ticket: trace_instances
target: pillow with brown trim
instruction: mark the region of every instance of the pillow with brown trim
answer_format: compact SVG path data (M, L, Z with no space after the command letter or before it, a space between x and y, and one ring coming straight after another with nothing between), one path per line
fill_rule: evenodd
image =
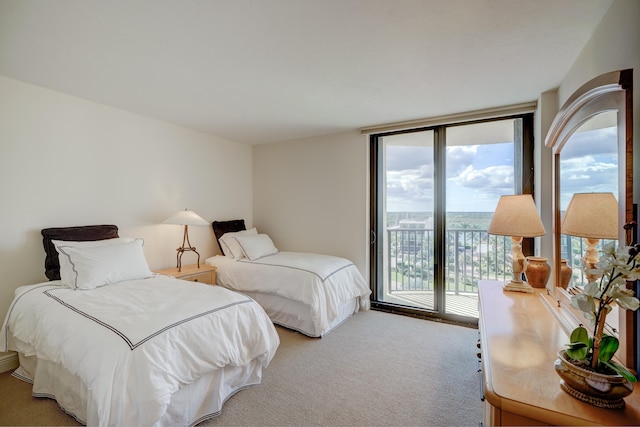
M87 226L63 227L48 228L42 229L41 233L43 237L43 244L45 252L45 275L50 280L60 280L60 267L58 253L52 241L52 240L71 241L92 241L118 238L118 227L115 225L91 225Z
M225 234L231 232L236 232L246 230L244 219L236 219L238 220L216 221L212 221L212 227L219 247L223 255L231 256L230 252L226 254L220 242L220 238Z

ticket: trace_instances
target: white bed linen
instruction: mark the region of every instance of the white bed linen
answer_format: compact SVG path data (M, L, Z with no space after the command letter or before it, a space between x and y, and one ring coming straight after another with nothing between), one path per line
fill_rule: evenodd
M242 292L246 292L253 296L257 293L275 295L304 304L310 308L309 312L312 328L304 327L304 319L297 325L283 325L300 331L311 336L321 336L335 326L335 321L341 316L341 307L353 300L357 301L354 312L360 309L366 310L370 308L369 296L371 292L356 266L350 261L344 258L321 254L293 252L281 252L252 261L245 258L239 259L223 256L215 256L207 259L206 263L217 267L217 284ZM264 307L268 314L271 309ZM272 320L278 323L272 314Z
M262 375L262 363L256 359L244 366L233 366L229 365L206 374L193 383L184 385L171 396L171 400L166 412L156 425L165 427L190 426L219 415L226 400L238 391L261 383ZM37 361L36 356L26 357L20 354L20 366L12 375L22 380L33 384L33 396L55 399L63 410L85 425L92 426L99 426L99 418L95 406L90 404L88 397L90 393L78 377L70 373L60 365L44 360Z
M87 399L88 413L97 413L100 426L115 425L153 425L164 415L173 395L183 386L194 382L211 372L229 366L245 366L257 362L265 368L271 360L279 344L277 332L263 309L251 299L223 288L161 276L124 282L86 291L74 290L61 286L59 281L19 287L0 333L0 351L14 351L59 365L82 380L90 395Z

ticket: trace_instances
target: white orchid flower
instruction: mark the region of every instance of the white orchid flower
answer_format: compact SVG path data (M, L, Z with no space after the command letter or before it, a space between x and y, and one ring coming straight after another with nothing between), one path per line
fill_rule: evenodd
M616 241L614 240L603 245L602 251L600 251L604 254L609 255L616 253Z
M622 309L636 311L640 306L640 300L634 296L634 292L631 290L624 287L619 284L613 284L607 293Z
M589 295L586 290L588 285L585 287L585 291L577 295L572 296L571 301L571 306L586 313L590 313L595 312L596 308L595 304L595 300L592 295Z

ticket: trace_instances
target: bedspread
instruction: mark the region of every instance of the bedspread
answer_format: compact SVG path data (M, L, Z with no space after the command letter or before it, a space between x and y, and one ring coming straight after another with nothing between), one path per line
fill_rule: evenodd
M227 365L242 366L257 358L265 367L271 361L279 344L279 337L271 322L260 306L249 298L221 287L183 281L163 276L124 282L86 291L73 290L59 285L57 281L21 287L17 289L0 334L0 351L14 350L59 364L80 378L90 391L93 405L97 405L100 425L153 425L165 412L172 395L183 385L192 383L205 374Z
M314 326L320 331L325 330L338 315L338 309L340 305L355 298L359 300L360 309L368 309L370 305L369 296L371 292L356 266L350 261L344 258L320 254L293 252L279 252L279 253L261 258L255 261L218 256L207 259L207 263L217 266L217 280L219 284L235 290L273 294L306 304L311 307Z

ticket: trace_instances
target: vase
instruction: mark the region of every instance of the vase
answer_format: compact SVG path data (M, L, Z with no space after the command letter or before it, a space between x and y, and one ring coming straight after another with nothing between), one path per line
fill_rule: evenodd
M560 272L561 282L561 286L565 289L567 289L570 283L572 275L572 268L567 264L568 260L563 258L561 260Z
M575 398L601 408L614 409L621 409L625 407L624 398L633 392L633 384L628 380L622 376L617 374L603 374L575 365L567 355L565 350L562 350L557 353L558 357L555 362L554 367L557 373L561 378L560 385L563 390Z
M525 272L527 280L530 285L535 288L545 288L550 275L551 269L550 265L547 263L547 259L542 257L528 257L528 264L527 268Z

